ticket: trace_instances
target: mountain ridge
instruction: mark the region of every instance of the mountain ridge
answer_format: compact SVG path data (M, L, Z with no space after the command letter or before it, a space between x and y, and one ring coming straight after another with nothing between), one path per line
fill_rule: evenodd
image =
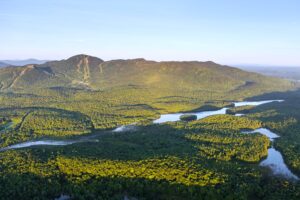
M8 67L8 65L11 66L22 66L30 64L42 64L49 61L50 60L42 60L31 58L27 59L15 60L0 60L0 62L7 64Z
M97 90L119 86L136 85L147 87L163 88L168 89L204 89L208 87L214 90L239 90L245 87L254 87L258 86L273 87L289 87L289 81L264 76L256 73L247 72L237 68L225 65L222 65L209 61L202 62L198 61L163 61L159 62L148 60L142 58L122 60L123 59L115 60L105 61L97 57L83 54L79 54L63 60L55 61L49 61L42 64L27 65L20 67L8 67L0 69L1 90L5 91L24 90L38 88L61 87L67 87Z
M4 67L8 67L10 65L4 62L0 61L0 68Z

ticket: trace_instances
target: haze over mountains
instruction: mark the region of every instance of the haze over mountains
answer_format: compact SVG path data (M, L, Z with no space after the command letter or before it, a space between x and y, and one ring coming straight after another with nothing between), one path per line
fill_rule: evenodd
M13 66L21 66L31 64L42 64L48 61L49 60L45 60L31 59L26 59L24 60L0 60L0 67Z
M300 67L292 66L294 67L285 67L273 66L275 67L269 66L265 67L261 66L244 66L240 67L237 68L239 68L247 71L259 73L267 76L271 76L276 77L293 80L299 81L300 79Z
M213 62L198 62L194 61L190 62L162 62L148 61L144 59L120 60L105 61L96 57L85 55L77 55L64 60L47 62L43 64L32 64L20 67L11 67L0 69L1 91L23 90L37 88L42 88L61 87L89 89L96 90L121 86L127 86L129 85L156 88L162 88L170 90L175 89L188 89L207 90L208 88L218 91L232 91L246 89L264 88L264 90L278 88L276 89L290 87L290 82L284 80L268 77L254 73L248 72L232 67L220 65Z
M0 62L0 69L1 67L5 67L9 66L9 64L2 62Z

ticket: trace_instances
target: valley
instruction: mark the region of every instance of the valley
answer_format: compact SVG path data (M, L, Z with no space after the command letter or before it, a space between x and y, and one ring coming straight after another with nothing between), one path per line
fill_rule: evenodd
M300 174L300 133L299 121L300 97L299 86L296 82L265 76L210 62L158 62L141 59L104 61L98 58L86 55L77 55L65 60L48 62L38 65L2 68L0 72L1 87L0 94L0 118L6 119L0 123L0 169L0 196L4 199L53 199L63 195L76 199L121 199L125 196L130 199L298 199L300 195L300 184L297 180ZM180 116L184 114L197 115L197 120L181 121ZM273 140L262 132L261 127L279 136ZM272 166L275 164L281 167L278 174ZM251 134L245 131L255 130Z
M300 179L290 171L284 162L282 156L280 152L275 150L273 146L268 149L268 155L266 159L260 163L261 166L265 166L271 169L273 174L290 180L294 180L298 181ZM46 145L55 146L60 146L71 145L75 143L90 142L98 142L100 139L94 139L90 136L84 136L86 137L81 137L74 140L46 140L30 141L2 148L0 152L15 149L32 147L33 146L42 146ZM153 123L160 123L180 121L179 116L183 114L174 113L176 114L167 114L163 115L158 119L153 121ZM226 114L226 110L229 108L223 108L216 111L203 111L194 114L197 116L197 120L211 116L216 115ZM252 131L243 131L242 133L250 134L257 133L263 134L269 138L272 143L275 138L279 137L277 134L273 133L267 129L260 128ZM256 105L256 106L274 102L282 102L282 100L270 100L266 101L256 101L238 102L234 103L234 107ZM112 132L131 132L139 129L139 127L132 124L127 126L123 125L111 131ZM97 135L92 136L97 138Z

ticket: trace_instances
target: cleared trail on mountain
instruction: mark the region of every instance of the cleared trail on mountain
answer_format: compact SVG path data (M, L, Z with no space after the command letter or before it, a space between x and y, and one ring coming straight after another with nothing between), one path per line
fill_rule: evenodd
M13 88L21 77L23 76L28 72L34 68L34 66L32 65L28 65L30 66L26 66L19 74L15 74L15 76L12 81L10 85L9 85L5 88L3 89L6 89Z

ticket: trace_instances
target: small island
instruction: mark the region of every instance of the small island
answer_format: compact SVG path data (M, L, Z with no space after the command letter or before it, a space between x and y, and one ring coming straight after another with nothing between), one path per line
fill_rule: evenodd
M197 120L197 116L192 114L185 114L181 116L180 115L180 120L185 121L190 121Z

